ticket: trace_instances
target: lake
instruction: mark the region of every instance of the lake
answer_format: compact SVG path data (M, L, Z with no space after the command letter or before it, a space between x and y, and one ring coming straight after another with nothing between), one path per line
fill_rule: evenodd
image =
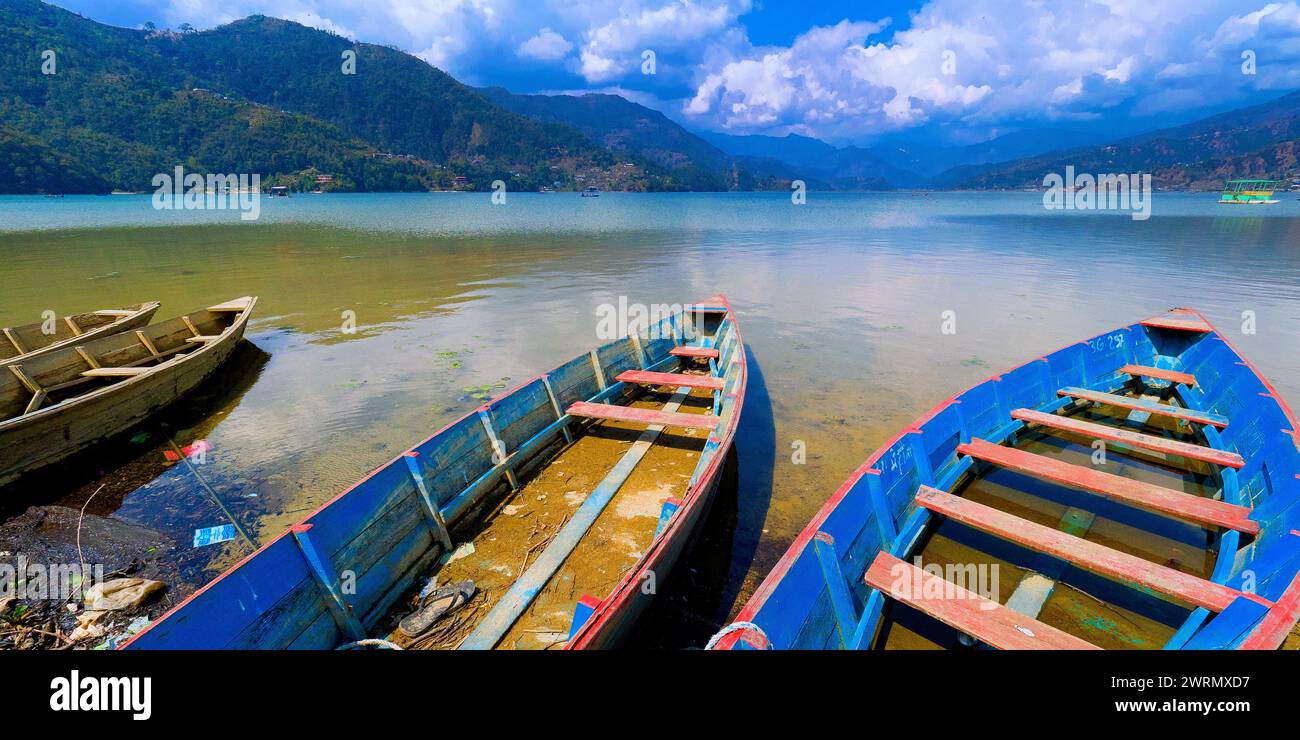
M0 327L40 321L43 310L64 314L160 299L160 319L247 294L260 296L244 349L213 388L147 427L148 437L113 446L93 461L19 493L24 500L80 507L102 485L88 509L162 530L181 542L180 565L192 588L249 552L241 541L190 548L193 530L225 522L186 466L167 467L161 456L169 441L212 443L202 474L259 541L268 540L374 468L494 394L597 345L597 309L604 303L686 303L722 291L732 300L750 353L751 381L737 446L738 484L720 500L696 553L656 619L658 645L697 644L734 612L830 493L876 446L943 398L1001 370L1080 339L1179 305L1203 311L1294 405L1300 398L1300 205L1293 192L1271 206L1219 207L1216 194L1156 193L1149 220L1133 220L1127 212L1048 211L1038 193L811 193L803 206L783 194L509 194L505 205L493 205L488 194L330 194L261 199L259 220L244 222L232 211L156 211L149 197L0 197ZM956 332L941 332L946 311L954 311Z

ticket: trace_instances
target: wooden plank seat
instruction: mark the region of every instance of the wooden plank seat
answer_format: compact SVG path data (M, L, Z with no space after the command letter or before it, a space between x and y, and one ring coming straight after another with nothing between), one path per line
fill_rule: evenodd
M1175 383L1179 383L1193 387L1197 382L1192 374L1161 368L1129 364L1120 368L1120 372L1134 376L1148 377Z
M681 357L699 358L718 359L720 355L718 348L681 345L673 347L670 351L670 355Z
M1244 466L1244 459L1236 453L1113 427L1083 420L1024 408L1013 410L1011 417L1015 419L1093 438L1107 440L1157 452L1174 455L1239 469Z
M1249 508L1178 491L1013 448L994 444L976 437L970 443L958 445L957 452L1018 472L1059 484L1092 492L1111 499L1160 512L1205 526L1213 525L1251 534L1259 533L1260 524L1249 518Z
M141 374L153 369L153 367L101 367L84 371L80 374L85 377L129 377Z
M688 428L715 429L720 421L718 417L714 415L681 413L588 402L575 402L565 412L570 416Z
M722 378L706 375L695 375L634 370L627 370L616 376L616 381L655 386L663 385L714 390L721 390L725 386Z
M138 312L134 310L107 309L93 311L93 314L99 316L113 317L120 318L133 315Z
M884 552L880 552L865 573L865 582L885 595L919 610L952 627L998 649L1099 649L1094 645L1049 625L1019 613ZM897 587L900 582L907 585L903 588Z
M1133 398L1076 387L1066 387L1057 391L1058 395L1149 413L1222 428L1226 427L1229 421L1226 417L1209 412L1163 404L1140 398Z
M1221 612L1237 598L1244 596L1267 606L1272 604L1261 597L1233 589L1072 535L927 486L921 486L915 498L918 505L951 519L1009 541L1065 561L1091 572L1154 591L1215 612Z
M186 338L186 343L205 343L214 342L219 340L223 337L220 335L200 335Z
M1168 313L1142 320L1140 324L1144 326L1202 333L1209 333L1213 331L1212 327L1193 312L1179 311L1173 311Z

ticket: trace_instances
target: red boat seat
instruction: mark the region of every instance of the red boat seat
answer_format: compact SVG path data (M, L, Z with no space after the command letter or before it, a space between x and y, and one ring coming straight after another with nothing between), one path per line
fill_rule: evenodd
M1059 530L1047 527L972 501L922 485L915 499L920 506L966 525L1028 548L1068 562L1091 572L1170 596L1184 602L1220 613L1237 598L1244 596L1267 606L1272 604L1265 599L1098 544Z
M884 552L879 552L865 574L866 583L889 597L913 607L956 629L998 649L1101 649L1096 646L1056 628L1026 616ZM898 588L899 582L907 584L906 588Z
M627 370L616 376L616 381L656 386L665 385L713 390L720 390L725 386L722 378L706 375L695 375L644 371L640 370Z
M1150 435L1032 409L1021 408L1013 411L1011 416L1015 419L1093 438L1113 441L1136 447L1239 469L1244 466L1244 459L1236 453Z
M1160 512L1205 526L1218 526L1250 534L1259 533L1259 523L1248 518L1251 509L1236 505L1174 490L1009 447L998 445L977 438L957 447L957 452L1018 472L1059 484L1092 492L1114 500Z
M588 402L576 402L567 409L567 414L573 416L618 421L688 428L715 429L720 421L719 417L706 414L696 414L660 411L655 409L648 409Z
M1080 388L1068 387L1058 390L1058 395L1149 413L1222 428L1228 426L1228 419L1218 414L1159 403L1139 398L1128 397Z
M1194 376L1190 374L1161 368L1137 365L1126 365L1120 368L1120 372L1135 376L1149 377L1171 382L1180 383L1193 387L1196 383Z
M682 345L673 347L669 353L674 356L696 358L719 359L720 353L717 348Z

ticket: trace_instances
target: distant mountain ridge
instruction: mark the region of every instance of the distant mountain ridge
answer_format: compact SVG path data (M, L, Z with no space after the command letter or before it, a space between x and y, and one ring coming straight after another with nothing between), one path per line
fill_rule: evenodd
M640 105L616 95L590 93L581 95L525 95L512 93L499 86L479 89L485 97L506 109L541 122L571 126L590 140L614 152L634 154L666 168L675 181L692 190L751 189L752 177L738 168L734 158L669 119L660 112Z
M1212 190L1221 188L1225 180L1239 178L1283 179L1300 176L1300 92L1294 92L1262 104L1215 115L1183 125L1139 134L1096 146L1075 147L993 165L957 167L934 178L937 187L984 189L1040 187L1046 173L1062 173L1069 164L1082 173L1152 173L1155 186L1170 189Z
M618 157L567 126L543 123L507 111L419 59L386 47L358 43L280 19L255 16L201 33L146 32L103 25L37 0L2 0L0 10L0 164L31 153L42 159L33 166L7 165L0 175L5 190L73 192L111 188L148 189L151 175L180 163L197 172L257 172L284 182L311 183L317 171L335 175L334 188L368 190L423 190L458 186L485 189L500 178L511 190L594 185L608 189L680 189L660 166L636 157ZM52 180L49 161L77 161L96 174ZM55 74L42 74L35 50L57 49ZM355 52L355 75L343 71L343 54Z
M500 88L472 89L414 56L391 48L360 43L284 20L255 15L205 32L143 31L106 26L37 0L0 0L0 192L96 192L149 189L152 175L182 164L193 172L257 172L275 183L315 188L317 174L331 175L328 188L344 190L488 189L499 178L511 189L718 190L786 189L797 178L815 189L962 188L991 189L1039 187L1045 174L1073 164L1079 172L1152 172L1159 187L1206 189L1234 177L1300 176L1300 93L1173 127L1112 140L1093 130L1027 129L968 146L942 146L895 137L868 147L838 146L804 136L739 135L691 131L662 113L613 94L519 95ZM38 51L57 48L57 72L43 75ZM355 55L354 74L342 66L348 53Z

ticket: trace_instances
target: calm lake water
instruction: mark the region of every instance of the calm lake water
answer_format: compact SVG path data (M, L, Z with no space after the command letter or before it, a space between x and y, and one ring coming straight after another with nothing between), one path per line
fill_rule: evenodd
M721 498L701 547L666 607L705 636L739 606L822 502L879 443L940 400L986 376L1074 341L1174 306L1198 307L1295 403L1300 402L1300 204L1292 193L1273 206L1218 207L1216 194L1156 194L1150 220L1134 222L1127 213L1046 211L1038 194L810 194L806 205L794 206L784 194L610 194L584 199L572 194L509 194L507 204L494 207L486 194L330 195L261 200L261 219L243 223L235 212L153 210L149 197L0 197L0 326L36 322L47 308L62 314L157 299L163 318L249 293L260 297L244 350L213 389L148 427L149 439L115 446L104 458L22 495L39 502L79 506L103 483L91 509L162 530L178 538L185 577L199 584L248 551L240 541L191 549L193 529L225 523L189 470L160 463L167 439L213 443L203 474L258 539L264 542L380 464L480 402L474 395L512 385L596 345L596 307L610 302L683 303L723 291L732 299L751 355L751 380L738 446L739 485ZM941 333L942 313L956 312L956 334ZM1241 334L1244 311L1254 311L1257 334ZM344 311L355 311L358 331L343 333ZM806 465L790 460L797 443L807 445Z

